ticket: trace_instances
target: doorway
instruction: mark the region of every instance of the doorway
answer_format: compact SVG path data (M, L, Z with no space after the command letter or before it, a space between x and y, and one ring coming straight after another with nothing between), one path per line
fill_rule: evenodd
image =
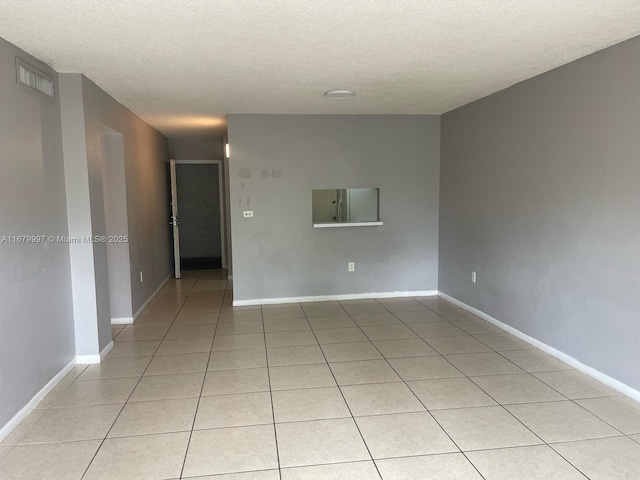
M179 279L181 270L194 270L226 268L224 220L223 197L223 183L222 160L170 160L172 208L172 220L174 243L174 257L175 277Z

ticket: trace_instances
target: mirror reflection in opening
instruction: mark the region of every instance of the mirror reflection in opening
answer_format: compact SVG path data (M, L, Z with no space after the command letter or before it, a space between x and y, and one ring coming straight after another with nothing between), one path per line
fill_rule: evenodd
M334 189L312 190L312 199L313 223L344 223L367 222L375 222L379 221L379 189L375 188L358 188L354 189Z

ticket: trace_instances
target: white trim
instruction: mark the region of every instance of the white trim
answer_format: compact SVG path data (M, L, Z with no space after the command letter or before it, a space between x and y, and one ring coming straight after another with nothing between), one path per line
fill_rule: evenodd
M98 364L102 362L108 353L112 350L114 346L113 339L99 354L95 355L80 355L76 356L76 363L84 365L87 364Z
M113 317L115 318L111 318L111 325L120 325L133 324L134 320L133 317Z
M157 295L160 291L172 277L173 275L171 272L163 281L133 316L133 323L141 315L144 310L151 302Z
M227 280L233 280L233 276L231 273L229 276L228 274Z
M8 436L11 432L27 415L33 411L42 400L71 370L76 364L76 358L74 358L64 367L21 409L3 426L0 429L0 442Z
M572 367L629 397L640 402L640 391L637 390L581 362L573 357L542 342L502 322L479 310L464 303L453 297L442 292L438 292L439 296L459 307L474 314L520 339L551 355Z
M375 221L371 222L353 222L331 223L314 223L312 228L330 228L353 227L379 226L383 225L383 221Z
M252 299L246 300L234 300L232 304L234 306L269 305L276 304L310 302L324 301L351 300L378 298L411 297L426 296L437 296L439 291L433 290L428 291L406 291L384 292L353 294L330 295L316 296L291 297L279 298Z

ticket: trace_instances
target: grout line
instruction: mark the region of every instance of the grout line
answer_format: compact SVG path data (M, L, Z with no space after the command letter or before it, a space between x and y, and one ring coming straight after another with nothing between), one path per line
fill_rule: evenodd
M279 448L278 443L278 439L275 416L275 411L273 399L273 391L271 381L271 372L269 366L269 358L266 343L266 334L264 322L264 317L262 307L260 307L260 314L262 325L263 332L264 350L268 382L272 416L274 437L275 443L278 471L279 478L282 479L282 472L281 465Z
M203 392L207 377L207 373L213 350L213 344L219 323L216 322L213 336L211 339L211 343L207 361L198 398L189 436L186 447L180 474L180 478L183 478L187 457L189 452L190 444L194 431ZM185 301L185 303L202 275L202 271L201 271ZM220 315L221 305L218 314L218 320Z
M319 347L321 352L325 359L326 364L334 380L335 385L340 393L344 403L351 416L351 419L357 430L360 436L372 462L380 478L382 479L382 475L374 459L369 447L356 420L351 408L346 399L342 390L341 386L338 382L333 371L330 366L327 358L324 351L318 341L316 334L316 332L312 329L313 334ZM307 320L308 323L308 317Z

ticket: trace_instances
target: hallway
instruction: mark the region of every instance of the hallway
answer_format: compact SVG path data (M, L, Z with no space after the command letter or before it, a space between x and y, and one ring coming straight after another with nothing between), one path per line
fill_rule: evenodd
M484 321L436 297L388 299L244 307L231 307L232 291L224 270L184 272L182 280L171 280L132 326L113 327L115 347L102 364L76 367L0 445L0 479L173 479L184 478L249 480L302 479L515 479L623 479L640 478L640 405Z

